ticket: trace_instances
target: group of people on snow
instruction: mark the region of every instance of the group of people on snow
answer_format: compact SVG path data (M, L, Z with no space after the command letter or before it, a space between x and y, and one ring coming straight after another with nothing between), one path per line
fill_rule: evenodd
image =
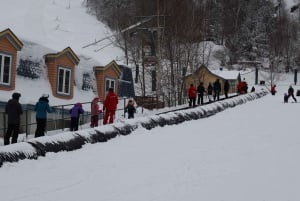
M12 94L12 98L8 101L5 107L5 112L8 117L7 122L8 124L6 133L4 135L4 145L12 144L17 142L20 129L21 116L23 113L22 105L18 102L22 94L16 92ZM118 97L113 88L109 88L108 92L104 98L102 111L98 103L100 99L97 95L91 102L91 118L90 127L97 127L99 120L99 115L104 115L103 121L103 125L114 123L115 113L117 109L118 101ZM45 135L46 128L47 122L47 113L51 113L55 111L49 104L49 94L43 94L39 99L35 105L34 110L36 113L36 124L35 137L40 137ZM70 124L70 131L76 131L78 130L80 115L84 113L84 110L81 103L77 102L69 111L71 119ZM131 98L127 104L125 108L125 112L128 113L128 118L134 118L134 113L136 112L135 103Z
M190 86L188 90L189 106L190 107L195 107L196 105L196 99L198 96L197 104L199 105L203 105L204 103L204 95L206 92L209 103L210 102L215 101L219 101L220 99L221 87L221 83L219 79L216 79L214 83L212 84L210 81L209 83L206 89L205 90L204 83L202 82L200 82L196 89L194 85L192 84L190 84ZM230 89L230 85L228 79L227 81L226 79L223 87L225 98L228 98L228 93Z
M284 93L284 103L288 103L289 98L292 97L295 103L296 101L297 103L297 100L294 95L294 89L291 84L288 89L288 92L286 93ZM272 95L275 95L277 93L276 86L274 83L271 87L271 90L270 91Z

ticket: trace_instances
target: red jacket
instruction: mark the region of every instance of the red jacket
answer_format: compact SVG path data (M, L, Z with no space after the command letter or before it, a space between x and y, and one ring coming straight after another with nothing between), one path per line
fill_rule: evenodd
M273 85L271 88L271 93L276 93L276 85Z
M103 105L103 110L111 111L113 110L114 112L117 108L118 100L118 96L113 92L108 92L105 98Z
M197 94L197 91L195 87L194 86L190 86L190 88L188 90L188 94L189 98L195 98Z

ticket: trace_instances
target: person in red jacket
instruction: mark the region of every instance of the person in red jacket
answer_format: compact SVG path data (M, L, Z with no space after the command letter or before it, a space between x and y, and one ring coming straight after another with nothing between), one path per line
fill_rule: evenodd
M196 97L197 93L197 89L195 88L193 84L191 84L189 89L188 90L189 103L189 107L193 107L191 106L195 107Z
M103 111L105 111L104 119L103 120L103 124L106 125L109 119L109 124L113 123L116 109L117 109L118 100L118 96L114 93L113 88L109 88L109 90L105 98L103 105Z
M277 91L276 90L276 85L272 85L271 90L271 94L274 95L275 95Z

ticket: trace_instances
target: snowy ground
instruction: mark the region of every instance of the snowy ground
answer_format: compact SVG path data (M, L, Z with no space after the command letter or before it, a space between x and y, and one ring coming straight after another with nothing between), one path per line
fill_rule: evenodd
M180 201L184 200L195 201L203 200L210 201L300 201L300 193L298 189L300 181L298 154L300 150L300 138L298 134L298 121L300 105L295 103L283 104L283 94L287 89L286 85L278 86L278 94L274 96L270 95L254 101L224 111L208 118L188 122L175 126L169 126L147 130L139 128L130 135L116 138L106 143L88 144L82 149L73 152L51 153L44 158L36 160L26 160L13 164L6 163L0 170L2 200L35 201L45 200L50 201L58 200L69 201L91 200L104 201Z

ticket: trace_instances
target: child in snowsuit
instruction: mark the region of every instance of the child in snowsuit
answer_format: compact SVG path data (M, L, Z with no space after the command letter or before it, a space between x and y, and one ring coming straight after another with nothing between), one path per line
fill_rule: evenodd
M78 130L79 120L80 114L83 114L84 110L82 108L82 104L80 103L76 103L71 109L69 112L70 112L71 116L71 122L70 131L76 131Z
M274 95L275 95L277 91L276 90L276 85L272 85L271 90L271 94Z
M125 112L129 113L128 114L128 119L134 118L134 114L136 111L136 109L134 105L134 101L130 99L127 104L125 108Z
M99 108L98 101L99 101L99 97L98 96L94 98L91 103L91 122L90 126L91 128L96 127L98 127L99 115L98 117L99 113L103 113L102 112Z

